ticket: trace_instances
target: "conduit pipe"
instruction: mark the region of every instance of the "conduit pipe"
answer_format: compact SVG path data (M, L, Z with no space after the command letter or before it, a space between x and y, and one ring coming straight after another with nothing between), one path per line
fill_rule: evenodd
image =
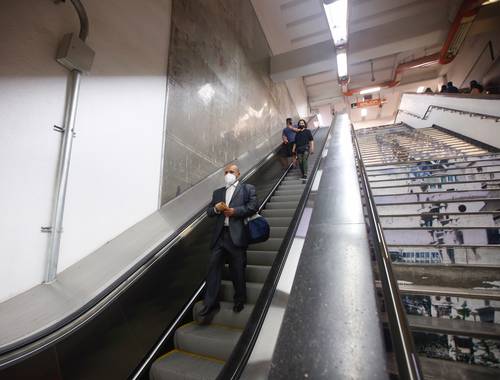
M92 50L84 44L89 32L89 24L86 11L80 0L70 0L78 15L80 23L79 41L74 40L72 34L65 36L58 52L57 61L62 64L70 70L68 81L68 93L65 108L63 126L60 131L64 134L58 161L55 191L51 217L51 222L49 230L50 234L48 244L48 249L44 281L46 283L54 281L56 277L61 241L61 237L63 230L63 220L72 148L81 78L83 67L90 69L94 54ZM83 56L85 57L83 66L79 64L80 56L75 57L71 56L71 49L83 52Z

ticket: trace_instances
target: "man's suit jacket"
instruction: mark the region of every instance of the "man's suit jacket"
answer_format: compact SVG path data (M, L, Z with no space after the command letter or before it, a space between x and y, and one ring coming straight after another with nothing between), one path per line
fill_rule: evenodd
M245 184L240 182L236 187L231 200L228 206L234 209L234 215L229 218L229 228L231 237L233 242L237 247L246 248L248 245L248 239L244 222L245 218L254 215L258 210L258 204L256 196L255 187L249 184ZM223 230L225 217L223 213L216 213L214 206L220 202L225 202L226 188L225 187L214 190L212 200L207 209L208 216L217 218L215 227L211 243L211 249L215 246L216 242Z

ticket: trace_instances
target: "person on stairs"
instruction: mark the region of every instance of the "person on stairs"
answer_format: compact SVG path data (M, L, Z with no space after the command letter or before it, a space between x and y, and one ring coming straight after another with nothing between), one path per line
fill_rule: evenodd
M308 165L308 158L310 154L314 154L314 140L311 131L307 129L307 125L306 120L300 119L298 123L299 132L295 135L295 141L292 150L292 152L296 154L302 176L303 179L307 179Z
M237 313L243 310L246 299L246 283L245 279L246 253L248 242L246 227L244 222L246 218L255 214L258 210L255 186L239 182L240 172L236 165L230 164L224 170L225 187L215 190L207 210L207 216L216 218L211 244L212 251L206 281L206 289L203 306L199 313L200 317L205 317L219 310L220 306L218 299L221 282L222 271L227 258L229 262L229 268L235 292L233 311Z

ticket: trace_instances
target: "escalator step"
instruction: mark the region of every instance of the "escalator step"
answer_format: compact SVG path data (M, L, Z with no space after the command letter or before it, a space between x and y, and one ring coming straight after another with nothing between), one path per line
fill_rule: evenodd
M296 208L291 208L293 209L265 209L262 213L263 216L268 217L291 217L295 214Z
M211 380L216 378L224 365L223 361L200 356L178 350L174 350L161 357L153 363L150 372L150 380Z
M175 333L174 340L175 347L181 350L210 358L222 360L227 360L229 357L241 334L242 330L233 328L215 325L199 325L195 322L191 322L178 328Z
M276 195L272 197L272 202L292 202L296 201L297 202L299 201L302 194L301 192L300 194L292 195Z
M270 217L266 218L271 228L271 229L277 227L286 227L288 228L291 222L292 218L293 217Z
M265 282L265 281L270 270L270 266L260 265L247 265L245 272L246 281L251 282L261 283ZM223 279L229 280L231 279L228 265L226 265L223 272Z
M272 226L270 232L270 237L273 238L284 238L288 229L288 227L282 227Z
M220 325L230 327L243 329L246 325L247 322L253 310L253 305L245 305L244 309L240 313L235 313L232 309L234 305L232 302L220 302L220 309L213 317L210 324ZM203 306L203 302L201 300L195 304L193 311L193 316L196 317Z
M253 251L278 251L282 243L283 239L279 238L270 238L266 241L261 243L254 244L250 246Z
M302 196L303 192L303 189L298 189L290 190L278 189L274 194L274 196L298 196L296 195Z
M272 198L271 201L267 203L265 208L266 210L271 209L291 209L295 210L297 207L299 202L298 201L280 202L275 202Z
M270 266L272 265L277 254L277 252L275 251L247 251L247 261L248 265L266 265Z
M280 186L279 186L277 190L298 190L303 191L304 187L305 189L305 184L284 184Z
M246 282L247 294L247 304L255 304L260 294L263 285L262 283L258 283ZM223 280L221 283L221 301L233 302L234 290L233 285L231 281Z

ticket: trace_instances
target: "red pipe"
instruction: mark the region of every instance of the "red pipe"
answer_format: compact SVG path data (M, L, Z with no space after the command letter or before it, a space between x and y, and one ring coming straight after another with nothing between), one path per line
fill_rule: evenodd
M459 29L462 24L471 23L475 18L482 4L488 0L464 0L451 26L447 37L442 47L440 52L398 65L395 71L394 78L390 81L385 82L375 85L350 90L343 92L344 96L351 96L358 93L364 89L372 87L390 88L400 84L399 75L405 71L421 67L428 66L439 63L444 64L450 63L455 58L456 54L448 51L455 41Z

